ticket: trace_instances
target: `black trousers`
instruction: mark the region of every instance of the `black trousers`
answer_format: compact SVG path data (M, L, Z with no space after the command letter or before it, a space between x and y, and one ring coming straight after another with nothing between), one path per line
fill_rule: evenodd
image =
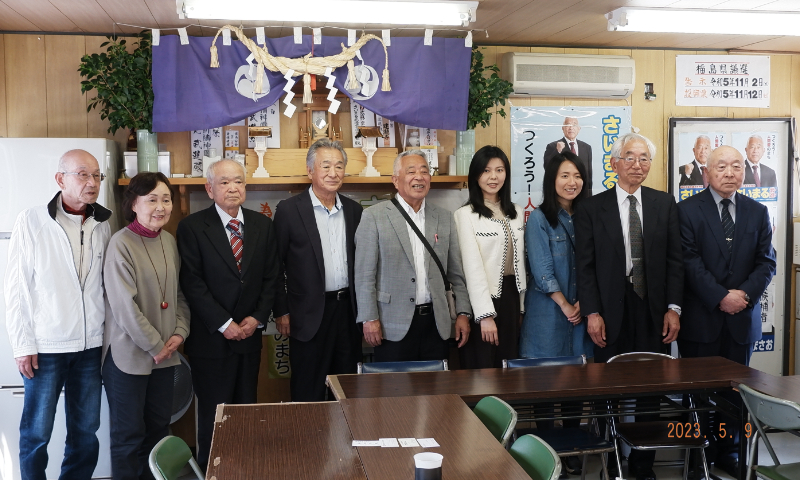
M716 412L700 412L701 431L708 437L710 445L707 451L707 458L709 462L728 461L738 458L738 452L740 436L739 426L734 422L726 419ZM727 323L723 323L722 330L717 338L711 342L696 342L679 339L678 346L681 357L692 358L720 356L741 364L749 366L754 344L738 344L731 336ZM735 405L741 407L742 401L740 395L735 392L730 391L726 392L720 392L720 396Z
M290 337L291 391L292 401L303 402L324 401L326 391L325 380L327 375L357 373L357 363L361 360L362 352L361 331L355 321L349 295L326 295L325 306L321 323L317 332L311 340L304 342Z
M381 345L374 348L374 358L375 362L399 361L442 360L448 358L448 343L440 337L433 312L432 306L428 315L422 315L418 313L419 307L415 312L409 330L401 341L390 341L383 339Z
M120 370L115 363L109 348L102 369L102 374L109 406L112 476L116 480L154 479L148 465L148 457L155 444L168 435L172 412L174 375L175 366L151 370L151 375L131 375Z
M516 277L512 275L503 277L503 284L500 297L492 300L496 314L495 321L498 333L499 346L483 341L479 323L472 323L468 342L459 350L461 367L467 369L494 368L502 368L502 359L515 359L519 357L520 296L516 286Z
M636 294L631 283L626 282L625 303L621 329L618 337L614 343L608 343L603 349L595 345L594 358L596 363L606 362L614 356L625 353L638 352L667 353L669 346L662 343L662 336L653 323L647 296L643 299ZM652 468L655 456L655 451L632 450L629 459L629 469L631 477L636 474L637 469L645 469ZM658 400L651 398L638 398L634 412L653 410L658 407ZM653 421L658 420L658 415L636 415L635 421ZM600 426L603 432L605 422L601 421Z
M194 391L197 397L197 461L201 468L205 470L208 463L217 405L222 403L231 404L244 404L257 403L257 386L261 355L261 351L245 354L238 354L234 353L224 358L207 358L194 356L190 358ZM260 330L256 330L255 334L260 334Z

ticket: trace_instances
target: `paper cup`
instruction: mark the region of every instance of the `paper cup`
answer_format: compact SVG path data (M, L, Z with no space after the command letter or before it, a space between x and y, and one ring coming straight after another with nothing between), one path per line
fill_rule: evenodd
M443 456L437 453L429 452L424 452L414 455L415 467L415 480L442 480L442 464Z

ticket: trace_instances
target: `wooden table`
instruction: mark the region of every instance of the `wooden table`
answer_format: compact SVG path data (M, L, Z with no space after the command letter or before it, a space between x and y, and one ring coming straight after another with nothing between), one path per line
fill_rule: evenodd
M495 369L329 376L327 381L336 398L342 402L348 399L453 394L459 395L467 404L475 404L484 396L495 395L513 404L523 402L530 403L575 400L630 398L652 395L665 395L689 393L711 396L716 403L716 409L729 416L743 431L747 413L743 406L734 404L716 395L743 383L770 394L782 393L800 396L800 381L785 382L776 377L720 357L709 357L600 364L557 366L515 369ZM746 441L740 443L740 458L745 458ZM746 466L744 461L740 465L740 478L744 478Z
M457 395L343 400L339 402L235 405L219 405L217 412L207 476L208 480L282 479L303 480L414 480L413 455L424 451L432 451L443 455L443 473L448 480L465 479L530 479L525 472ZM434 438L441 446L428 449L420 447L352 447L352 440L377 440L381 438Z
M602 364L573 365L515 369L492 369L329 376L327 381L337 399L457 394L468 404L474 404L486 395L495 395L511 403L518 401L545 401L579 399L613 398L641 394L670 394L729 390L738 383L753 384L773 384L776 377L719 357L709 357Z
M414 480L414 466L413 455L425 451L440 453L444 457L442 469L443 477L449 480L464 479L526 479L530 478L460 398L453 394L447 395L412 397L345 399L340 402L354 438L360 440L375 440L388 437L401 438L434 438L441 447L426 449L415 447L383 448L379 447L359 447L358 451L368 478L372 480Z
M233 405L222 405L218 406L206 479L210 480L257 479L314 480L318 479L367 480L356 448L352 447L352 437L340 405L336 402L316 403Z
M793 376L784 376L780 377L770 376L757 379L750 378L744 379L735 379L735 385L742 383L748 386L763 393L779 398L792 401L800 404L800 374Z

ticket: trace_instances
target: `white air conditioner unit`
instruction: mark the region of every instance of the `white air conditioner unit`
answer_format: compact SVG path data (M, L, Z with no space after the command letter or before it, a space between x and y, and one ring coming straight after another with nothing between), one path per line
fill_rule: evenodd
M513 84L514 96L602 98L625 99L633 92L635 80L635 61L629 56L558 54L508 52L504 54L502 65L502 77Z

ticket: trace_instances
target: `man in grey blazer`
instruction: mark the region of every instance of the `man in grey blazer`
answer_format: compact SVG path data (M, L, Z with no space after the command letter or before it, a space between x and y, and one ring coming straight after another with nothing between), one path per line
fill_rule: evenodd
M445 359L448 355L447 341L451 332L451 324L443 279L436 263L393 202L383 202L365 210L356 232L355 281L358 309L357 322L362 323L365 340L375 348L375 361L404 361ZM411 150L402 153L395 159L392 179L397 191L396 200L423 233L444 267L456 299L457 320L455 326L455 338L460 348L469 338L471 311L463 273L461 257L452 213L424 201L431 182L429 167L422 151Z

